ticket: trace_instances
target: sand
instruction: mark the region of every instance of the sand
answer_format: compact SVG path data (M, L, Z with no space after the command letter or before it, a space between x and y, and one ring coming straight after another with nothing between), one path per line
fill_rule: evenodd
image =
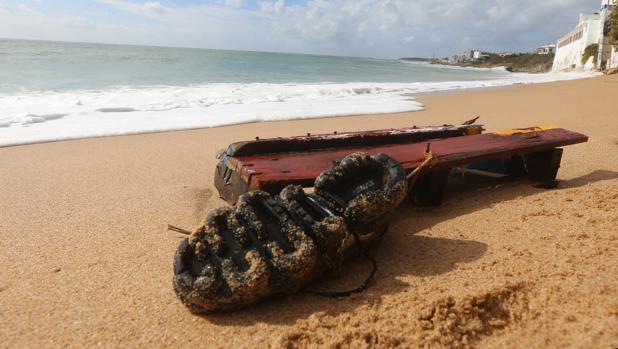
M235 348L276 347L447 347L618 348L618 107L617 76L420 98L427 108L424 112L243 125L211 129L71 141L2 148L0 156L0 347L231 347ZM528 182L487 186L459 185L450 191L445 206L425 211L406 204L400 210L384 240L371 251L380 264L379 275L367 292L349 299L335 300L302 294L283 297L237 312L202 317L191 315L176 298L172 288L172 258L182 235L165 231L168 223L190 228L199 224L208 210L223 205L213 186L214 152L233 141L263 137L460 122L479 114L489 131L550 123L590 135L590 143L566 148L558 179L562 180L559 190L538 189ZM354 258L338 274L323 278L310 287L338 289L358 284L370 267L362 258Z

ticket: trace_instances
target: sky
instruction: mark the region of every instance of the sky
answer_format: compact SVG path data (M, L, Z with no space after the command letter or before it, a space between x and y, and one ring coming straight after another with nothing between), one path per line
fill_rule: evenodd
M598 11L601 0L201 0L152 1L134 0L0 0L0 38L10 38L186 47L336 55L384 58L413 57L444 57L466 48L490 51L528 51L546 43L552 43L575 26L580 12L589 13Z

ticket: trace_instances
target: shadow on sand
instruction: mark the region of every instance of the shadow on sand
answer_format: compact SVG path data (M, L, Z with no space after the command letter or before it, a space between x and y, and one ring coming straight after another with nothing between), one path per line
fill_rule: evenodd
M468 263L481 259L487 250L488 245L476 241L448 239L413 235L418 232L429 228L446 220L490 207L496 203L520 197L543 193L544 189L535 188L532 182L478 179L470 178L465 180L451 179L445 205L436 210L421 210L408 203L403 204L394 220L389 232L379 244L371 248L371 252L379 264L379 273L368 290L357 296L338 300L323 298L305 293L283 296L279 296L247 309L228 313L210 314L202 318L220 326L248 326L262 322L280 325L289 325L318 312L334 315L351 311L360 306L377 303L382 297L412 289L414 285L401 281L402 276L433 276L446 273L457 268L458 264ZM340 271L323 277L307 286L308 290L341 290L353 288L360 284L370 269L369 263L361 257L354 257L345 263ZM586 175L561 182L557 190L580 187L590 183L618 178L618 172L599 170Z

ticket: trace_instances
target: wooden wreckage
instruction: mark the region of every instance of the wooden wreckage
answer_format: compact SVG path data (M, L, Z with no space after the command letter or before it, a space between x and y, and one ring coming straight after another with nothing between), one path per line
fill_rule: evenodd
M215 185L223 199L232 204L244 193L259 190L274 194L291 184L311 187L315 179L321 172L334 166L350 153L365 152L373 155L384 153L400 162L408 174L424 162L426 149L430 148L436 159L435 163L416 183L410 194L416 203L423 206L431 206L441 204L448 179L454 169L463 168L486 174L497 173L501 175L547 183L554 183L560 164L564 146L587 142L588 136L579 133L551 126L540 126L485 134L482 125L475 124L475 119L460 125L450 125L357 132L324 134L285 138L259 139L231 144L227 149L216 154L219 160L215 174Z
M174 258L174 290L181 301L195 314L238 309L276 295L296 292L327 271L337 270L347 256L359 252L372 263L372 270L359 287L342 291L306 291L312 294L332 298L346 297L365 290L377 273L378 263L370 255L366 247L386 234L393 214L406 197L411 197L418 206L440 205L449 177L455 169L554 183L561 160L563 146L586 142L587 136L560 128L545 126L483 134L483 128L472 120L461 125L399 129L268 139L234 143L218 154L219 161L215 175L215 184L221 196L234 206L224 206L211 211L202 225L192 232L181 231L189 236L180 243ZM313 191L305 191L302 187L313 187Z

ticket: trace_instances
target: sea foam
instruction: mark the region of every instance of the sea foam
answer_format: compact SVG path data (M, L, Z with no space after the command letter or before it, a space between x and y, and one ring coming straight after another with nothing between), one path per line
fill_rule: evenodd
M476 81L430 82L408 83L322 83L304 84L222 83L188 86L147 86L117 87L100 90L81 90L61 92L42 91L38 92L24 92L0 95L0 146L92 137L211 127L241 123L353 115L405 112L423 110L423 105L415 100L411 95L422 93L472 88L492 87L582 78L590 75L572 73L535 75L523 74L510 74L500 79Z

